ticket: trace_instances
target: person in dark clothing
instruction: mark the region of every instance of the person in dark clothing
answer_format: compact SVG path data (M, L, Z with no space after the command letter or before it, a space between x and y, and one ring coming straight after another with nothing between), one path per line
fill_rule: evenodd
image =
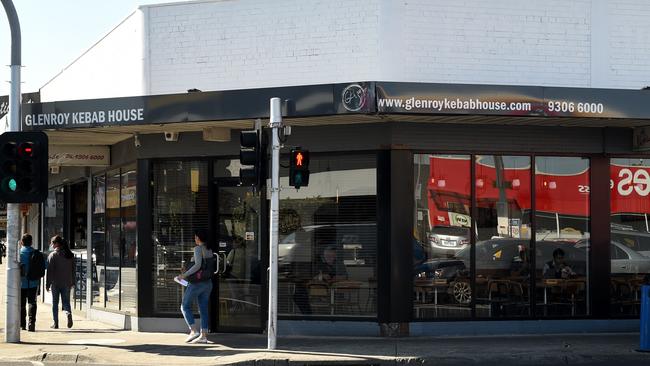
M58 312L59 296L62 302L62 307L67 316L67 328L73 327L73 321L70 302L70 290L75 284L75 262L74 255L69 248L67 243L62 237L57 235L50 240L55 250L49 254L48 261L46 288L47 291L52 290L52 300L53 322L51 328L58 329Z
M332 245L328 245L323 251L320 259L316 265L316 272L319 281L333 282L336 281L346 280L348 277L347 271L345 266L341 260L337 258L337 254L336 247Z
M543 279L565 279L570 278L575 276L576 274L565 261L565 252L560 248L558 248L553 251L553 259L545 264L543 271Z
M40 282L39 280L28 280L26 276L29 273L30 259L34 249L32 248L33 240L31 235L27 233L24 233L20 241L22 247L20 251L21 275L21 328L34 333L35 330L37 307L36 297L38 293ZM29 319L27 322L27 302L29 305Z

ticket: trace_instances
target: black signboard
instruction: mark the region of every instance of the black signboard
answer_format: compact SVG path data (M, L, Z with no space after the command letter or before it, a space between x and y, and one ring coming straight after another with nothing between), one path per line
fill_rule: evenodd
M21 104L36 103L40 102L40 92L35 92L31 93L24 93L20 96L22 97ZM9 95L0 96L0 119L4 117L8 113L9 109Z
M645 119L650 118L650 91L639 90L573 88L452 84L438 84L378 82L376 87L377 99L377 109L378 113L433 114L469 114L482 115L605 118L624 118Z
M196 92L179 94L52 102L23 105L22 118L23 130L59 129L123 125L161 124L170 123L264 118L269 116L270 100L273 96L283 99L284 117L304 117L340 114L366 113L374 111L374 85L370 83L339 84L271 88L214 92Z
M633 90L487 85L382 82L353 82L351 83L255 89L99 99L23 104L22 117L22 130L62 129L122 125L132 125L267 118L269 113L269 101L273 96L283 99L283 116L288 117L309 117L352 114L368 114L483 115L513 116L650 119L650 90Z

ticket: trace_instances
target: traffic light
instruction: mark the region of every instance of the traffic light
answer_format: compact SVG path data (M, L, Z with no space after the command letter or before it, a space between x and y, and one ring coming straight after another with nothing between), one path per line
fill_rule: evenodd
M300 148L295 148L291 150L290 161L289 184L297 189L308 186L309 182L309 150L303 150Z
M39 203L46 200L48 192L48 138L44 132L5 132L0 137L0 200L9 203Z
M264 170L264 153L266 146L264 136L261 130L253 130L249 131L242 131L240 135L240 142L241 146L240 151L240 163L241 167L239 176L241 185L251 185L260 186L263 180Z

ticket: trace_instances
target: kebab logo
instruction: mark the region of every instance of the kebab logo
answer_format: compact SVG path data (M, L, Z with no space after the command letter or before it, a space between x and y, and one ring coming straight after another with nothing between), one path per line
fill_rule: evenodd
M351 112L355 112L359 111L365 107L367 103L367 92L365 88L358 84L351 84L344 89L342 93L342 101L343 105L346 110Z

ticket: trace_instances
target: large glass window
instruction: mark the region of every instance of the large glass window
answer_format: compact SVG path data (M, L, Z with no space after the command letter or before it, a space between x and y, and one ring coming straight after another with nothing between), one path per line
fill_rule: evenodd
M439 155L417 154L414 156L415 202L415 224L413 244L414 284L414 317L419 319L432 318L455 318L471 316L471 292L470 230L471 224L470 155Z
M566 316L585 315L589 313L588 287L589 269L588 255L589 235L589 160L577 157L536 157L535 161L536 249L535 247L536 263L537 313L541 316Z
M372 317L376 316L377 283L376 268L376 214L376 156L346 155L345 158L312 156L310 164L310 175L309 186L296 190L288 185L288 170L282 170L280 183L283 188L280 199L279 252L279 290L278 311L280 315Z
M165 161L155 163L153 167L153 230L152 234L154 243L153 271L154 309L156 313L167 313L177 315L180 307L183 287L174 282L173 278L180 273L182 266L189 263L192 259L194 244L193 230L198 229L208 229L208 167L207 162L199 161Z
M135 313L137 300L136 285L137 278L136 273L137 242L136 231L136 184L137 180L135 164L121 169L121 192L120 197L121 219L121 235L120 242L121 264L121 310Z
M105 224L106 194L105 175L93 176L93 203L92 226L92 241L93 273L93 296L92 305L102 307L105 305L106 294L104 281L105 275Z
M46 252L50 250L49 246L50 240L53 236L58 235L64 236L64 212L65 194L64 187L58 187L49 190L48 195L44 207L44 231L43 248Z
M639 315L640 301L640 287L649 278L650 270L650 225L649 221L650 207L650 160L639 158L616 158L610 160L611 244L610 250L611 256L611 273L610 290L611 314L615 316Z
M137 249L136 222L136 168L134 164L93 177L92 196L92 244L93 266L93 306L128 312L136 314L137 295L136 270Z
M531 170L531 158L522 156L475 156L475 170L476 202L478 215L476 219L477 240L476 245L476 316L481 317L503 317L530 316L530 274L530 232L531 196L530 184Z
M119 284L120 270L120 226L121 222L120 213L120 169L107 172L106 198L107 196L106 205L106 266L104 276L105 276L106 296L106 307L115 310L119 310L120 283Z

